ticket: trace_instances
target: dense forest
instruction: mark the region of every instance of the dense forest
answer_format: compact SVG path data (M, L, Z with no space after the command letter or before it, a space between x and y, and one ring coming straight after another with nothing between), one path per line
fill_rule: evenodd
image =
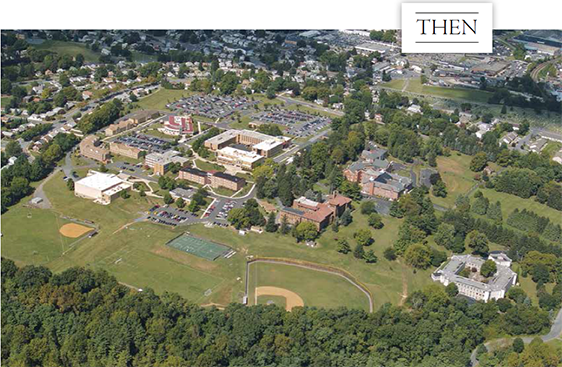
M402 366L451 367L468 365L471 351L483 341L486 329L510 335L538 333L550 327L548 313L530 304L529 299L521 289L515 287L502 302L472 303L455 295L454 287L430 286L422 291L413 292L402 306L384 305L374 313L341 308L332 310L304 307L288 312L274 305L246 307L240 304L231 304L224 310L199 307L175 294L156 295L150 288L140 293L121 285L105 272L73 267L57 275L43 267L27 266L19 269L11 260L2 259L2 364L12 366L312 366Z

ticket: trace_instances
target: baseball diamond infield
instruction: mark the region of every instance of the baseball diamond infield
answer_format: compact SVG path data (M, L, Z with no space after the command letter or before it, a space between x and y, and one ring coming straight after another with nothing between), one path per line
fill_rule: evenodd
M63 225L59 230L59 231L63 236L71 238L77 238L93 230L93 228L88 227L74 223L70 223Z
M297 294L293 292L286 289L270 286L260 286L255 288L255 304L259 304L257 300L259 296L279 296L284 297L286 301L286 305L285 307L287 311L291 311L293 307L300 307L304 306L304 302L302 298Z

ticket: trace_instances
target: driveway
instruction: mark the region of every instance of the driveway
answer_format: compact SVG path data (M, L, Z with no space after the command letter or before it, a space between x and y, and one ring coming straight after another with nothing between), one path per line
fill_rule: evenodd
M539 336L544 342L548 342L555 339L561 335L562 331L562 309L560 309L557 315L552 324L550 331L546 335ZM492 340L484 344L488 348L492 345L497 343L506 342L502 344L510 343L517 337L512 337L514 338L509 338ZM479 363L476 357L477 347L471 354L471 363L472 367L478 366ZM537 337L529 336L531 337L522 337L523 342L527 344Z

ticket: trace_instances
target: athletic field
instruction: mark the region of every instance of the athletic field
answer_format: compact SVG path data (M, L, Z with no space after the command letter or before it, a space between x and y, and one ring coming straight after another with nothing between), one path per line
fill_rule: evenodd
M205 259L213 261L231 251L229 247L215 243L202 239L184 234L183 234L168 242L167 245L174 248Z

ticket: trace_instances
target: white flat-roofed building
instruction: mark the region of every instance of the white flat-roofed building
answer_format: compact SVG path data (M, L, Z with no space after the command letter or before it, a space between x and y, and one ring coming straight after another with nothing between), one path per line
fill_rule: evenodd
M88 176L75 182L75 195L84 198L94 200L94 202L106 205L111 203L111 201L119 195L122 190L130 190L133 184L126 181L113 174L102 173L95 171L89 171Z
M288 145L291 139L283 136L277 137L250 130L228 130L205 141L205 147L213 151L217 151L234 144L241 144L252 148L252 150L258 154L267 158L276 154Z
M253 151L247 151L230 147L225 147L217 151L217 162L221 163L235 166L247 170L251 170L264 161L264 157L260 155Z
M483 281L473 275L479 273L481 267L484 263L486 259L469 255L453 255L450 260L438 268L431 276L433 281L438 281L446 286L451 283L456 284L460 294L479 301L487 302L492 299L497 300L504 297L509 289L516 284L517 278L517 274L510 269L511 260L504 252L491 252L488 258L496 263L497 269L494 275ZM465 268L471 270L475 268L476 272L470 271L470 277L465 277L460 274Z

